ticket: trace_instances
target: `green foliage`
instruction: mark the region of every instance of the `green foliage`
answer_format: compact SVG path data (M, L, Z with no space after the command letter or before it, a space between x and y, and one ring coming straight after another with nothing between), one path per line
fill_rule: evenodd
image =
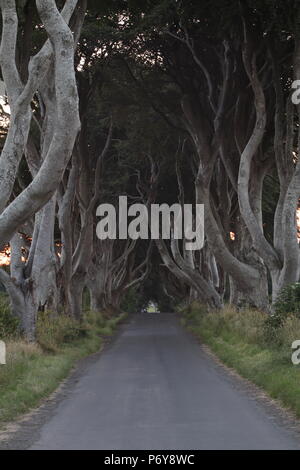
M121 310L129 313L129 312L133 313L139 311L140 307L140 301L141 301L139 292L136 288L132 288L127 291L121 303Z
M84 324L87 325L88 329L91 330L98 331L99 327L100 328L106 327L107 321L104 317L100 312L93 311L89 311L85 313L84 320Z
M263 330L266 343L276 345L282 345L282 330L284 327L288 318L292 317L300 319L300 283L293 283L283 288L278 297L274 306L274 312L265 321Z
M86 312L81 323L65 315L57 315L45 310L45 312L39 313L37 324L37 341L39 345L45 352L52 353L59 353L65 346L70 345L82 338L95 335L99 337L112 335L114 330L119 322L125 317L122 315L107 319L99 312Z
M19 333L19 320L10 313L9 303L8 299L6 295L0 293L0 339L4 339L17 337Z
M266 344L275 345L281 345L282 343L281 333L281 329L284 325L284 319L282 316L275 314L271 314L266 320L263 326L263 334Z
M281 317L285 317L289 314L293 314L300 319L300 281L289 285L283 288L280 293L276 301L275 306L275 311L276 315Z
M83 336L86 335L87 329L86 325L80 324L70 317L63 315L55 315L48 311L38 313L37 327L36 331L38 344L46 351L51 352L57 352L61 346L67 343L70 343Z
M180 313L183 314L182 322L187 326L196 327L194 326L199 326L202 320L204 315L207 314L207 307L197 302L192 302L194 303L181 307L183 308L179 309Z

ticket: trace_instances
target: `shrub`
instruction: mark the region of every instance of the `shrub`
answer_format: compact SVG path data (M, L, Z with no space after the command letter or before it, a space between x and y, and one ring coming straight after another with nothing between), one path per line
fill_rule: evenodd
M276 316L284 318L289 314L293 314L300 319L300 281L289 285L283 288L279 294L274 307L275 312Z
M127 312L135 312L139 311L140 307L141 300L140 295L137 288L133 287L128 290L122 300L121 305L121 310Z
M88 326L89 328L94 329L105 327L106 321L103 316L100 312L93 311L89 311L85 313L84 317L84 321Z
M0 294L0 339L10 338L14 338L18 336L19 332L19 319L15 317L11 314L9 306L9 302L7 296L3 294Z
M282 340L283 342L281 331L284 325L285 321L285 320L282 316L275 313L275 314L270 315L265 321L263 328L263 334L264 342L270 345L274 345L278 346L282 345Z
M73 341L86 334L87 330L85 326L80 324L70 317L63 315L57 315L48 311L38 313L38 318L36 328L37 341L43 349L49 352L57 352L62 345Z
M300 283L297 282L284 287L279 294L274 306L274 313L268 317L264 325L264 338L267 343L272 343L280 346L283 342L282 330L288 318L292 317L300 319Z
M193 326L199 324L199 323L204 316L208 313L207 307L200 303L196 301L194 301L183 309L182 314L183 312L186 323L191 325Z

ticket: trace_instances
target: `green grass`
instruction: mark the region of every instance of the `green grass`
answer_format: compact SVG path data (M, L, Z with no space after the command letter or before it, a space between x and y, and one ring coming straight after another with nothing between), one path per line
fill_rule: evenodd
M235 369L240 375L256 384L263 389L273 398L278 400L286 407L294 411L296 415L300 418L300 366L293 365L291 361L292 350L291 345L294 340L300 339L300 319L291 315L286 320L283 327L276 330L266 328L265 324L267 315L253 310L245 310L238 312L228 307L221 313L217 312L206 314L201 307L194 304L190 311L183 314L183 323L205 343L209 346L214 353L228 366Z
M66 378L78 360L98 351L103 346L104 336L112 335L118 323L124 318L124 314L112 319L106 319L98 313L87 313L83 323L80 327L70 320L62 317L52 319L50 315L45 315L39 319L38 330L38 337L40 344L29 344L20 339L7 339L7 364L0 367L0 427L41 404L41 401L55 391L60 383Z

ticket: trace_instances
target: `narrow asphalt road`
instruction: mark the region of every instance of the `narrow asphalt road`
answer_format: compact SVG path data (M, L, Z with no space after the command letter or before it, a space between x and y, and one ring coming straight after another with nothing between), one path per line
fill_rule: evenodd
M175 314L144 314L134 316L112 343L104 351L97 361L89 365L72 389L58 405L55 412L40 430L40 437L30 449L99 449L112 450L229 449L300 449L300 443L295 434L281 423L271 411L252 396L250 392L211 359L192 336L181 327Z

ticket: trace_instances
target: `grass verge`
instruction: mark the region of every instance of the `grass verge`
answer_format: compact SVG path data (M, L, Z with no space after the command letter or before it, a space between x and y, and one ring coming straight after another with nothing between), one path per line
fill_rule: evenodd
M29 344L16 337L7 340L7 364L0 367L0 428L17 417L40 405L42 400L50 395L69 374L71 370L78 360L98 351L104 343L104 338L112 335L117 325L126 316L123 314L109 320L98 314L90 312L86 314L83 323L79 326L73 321L65 317L52 317L48 312L38 319L38 344Z
M220 313L205 313L201 306L193 304L188 311L183 311L182 321L184 325L209 346L214 353L227 365L233 368L243 377L251 381L263 389L273 398L278 400L287 408L293 411L300 419L300 366L293 365L291 359L292 352L291 345L293 341L300 340L300 319L292 315L288 316L281 328L272 328L268 323L266 314L253 310L245 310L238 312L228 306Z

